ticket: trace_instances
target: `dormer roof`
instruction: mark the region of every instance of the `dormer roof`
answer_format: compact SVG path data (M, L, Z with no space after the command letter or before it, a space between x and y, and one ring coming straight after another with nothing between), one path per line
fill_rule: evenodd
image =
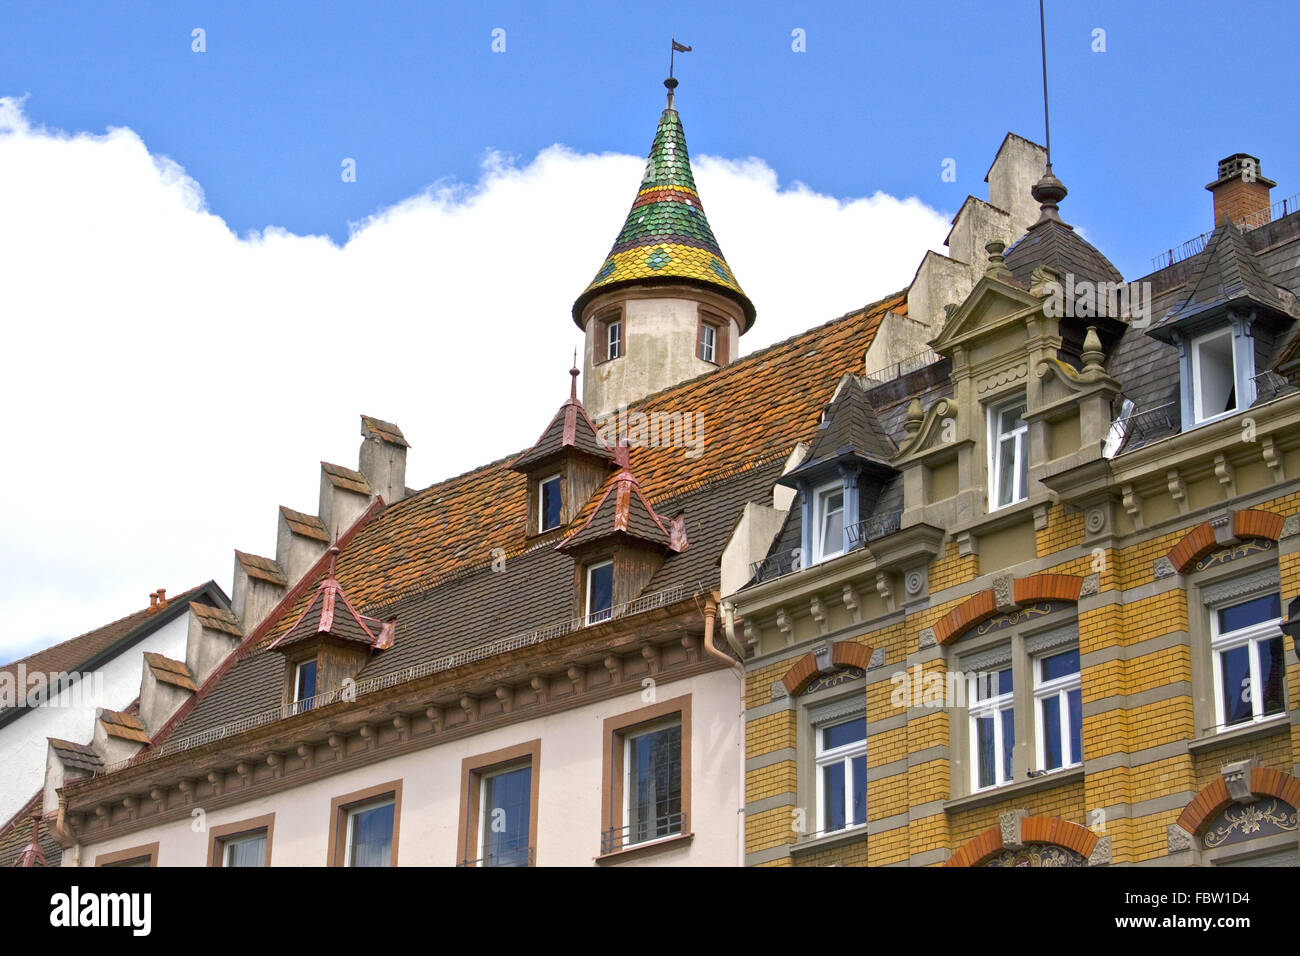
M1060 218L1058 204L1069 192L1053 174L1050 167L1032 189L1034 199L1040 203L1041 216L1005 254L1004 265L1024 288L1029 288L1034 269L1045 267L1052 270L1062 277L1073 275L1076 284L1081 280L1096 282L1123 282L1122 275L1104 255L1075 232L1074 228Z
M626 466L607 480L597 494L597 503L577 530L558 545L557 550L569 551L612 538L623 538L666 551L682 551L684 547L681 534L675 535L657 514L642 493L637 479L630 469Z
M327 637L362 645L375 650L385 650L393 644L393 621L382 621L358 613L349 600L335 574L335 559L339 553L337 547L330 551L330 563L327 573L306 607L292 627L268 647L283 652L285 648L314 638Z
M885 430L860 381L855 375L846 374L827 408L816 437L804 462L781 478L780 483L792 486L828 470L841 463L855 462L884 475L894 474L894 470L888 461L897 454L897 447Z
M578 370L574 367L571 372L571 393L533 446L511 463L510 469L520 472L530 472L540 465L571 452L582 454L611 464L615 461L613 449L603 441L577 396L576 387Z

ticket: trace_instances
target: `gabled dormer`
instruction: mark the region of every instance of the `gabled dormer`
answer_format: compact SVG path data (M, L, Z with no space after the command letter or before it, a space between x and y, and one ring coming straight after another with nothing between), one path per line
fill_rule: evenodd
M1187 284L1188 294L1147 333L1178 348L1180 367L1180 403L1184 431L1249 408L1257 398L1256 376L1265 371L1279 334L1291 326L1296 317L1293 297L1272 283L1238 227L1228 220L1216 227L1202 253L1202 262Z
M628 466L626 446L618 449L620 470L609 478L600 489L587 517L577 529L556 547L575 560L574 595L575 615L593 624L608 619L617 608L639 597L668 554L684 551L688 545L682 517L666 521L659 516L641 492L638 481Z
M803 463L780 478L778 483L798 490L801 512L801 551L804 565L819 563L851 550L869 538L866 527L887 482L898 473L888 462L898 451L882 425L859 380L853 374L843 376L824 414L819 430Z
M571 370L571 393L533 446L510 465L511 469L527 476L528 518L527 535L534 536L564 528L575 518L608 475L615 463L614 452L601 438L576 393L578 371L576 367Z
M333 702L346 690L347 682L355 679L374 653L390 648L394 639L394 620L382 621L357 613L336 577L335 564L340 549L330 548L327 574L294 625L267 648L282 654L286 661L283 703L295 713Z

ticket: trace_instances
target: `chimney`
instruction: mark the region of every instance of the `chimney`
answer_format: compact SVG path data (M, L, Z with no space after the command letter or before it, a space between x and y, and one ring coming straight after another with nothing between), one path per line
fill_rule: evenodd
M361 433L364 439L359 455L359 470L375 493L383 498L386 504L393 504L405 497L405 475L408 444L398 426L363 414L361 418Z
M1237 153L1223 159L1218 163L1218 178L1205 187L1213 194L1214 212L1214 223L1216 227L1225 221L1239 223L1249 218L1251 228L1266 224L1270 218L1270 190L1276 183L1262 176L1259 158L1243 153Z
M151 592L149 596L150 598L150 605L148 611L150 613L155 613L158 609L158 592Z
M161 588L157 590L158 604L158 608L161 609L166 607L168 603L166 597L166 589Z

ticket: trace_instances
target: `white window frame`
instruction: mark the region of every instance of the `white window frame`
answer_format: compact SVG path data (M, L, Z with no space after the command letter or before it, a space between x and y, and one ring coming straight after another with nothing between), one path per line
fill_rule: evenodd
M231 867L230 861L232 848L237 845L257 839L261 839L265 843L269 837L268 829L262 828L237 834L222 838L222 867Z
M988 471L989 481L988 512L992 512L1018 504L1028 499L1028 422L1005 433L999 431L1001 415L1007 410L1019 406L1025 406L1027 414L1027 402L1024 394L988 406ZM1001 443L1006 439L1015 440L1015 454L1013 460L1013 481L1018 484L1022 473L1024 474L1024 487L1017 489L1013 487L1011 500L1004 504L999 503L1004 477L1001 473L1000 462Z
M828 750L824 750L822 732L826 729L856 720L864 720L865 712L860 712L846 718L827 720L813 725L812 729L815 736L815 768L816 834L826 835L825 802L825 768L838 763L844 763L845 801L845 826L830 832L838 834L865 827L866 819L861 823L852 822L854 785L852 760L867 753L867 738L865 724L863 739ZM867 780L862 781L865 795Z
M391 805L395 807L396 801L394 795L390 794L386 796L346 808L344 866L352 868L352 852L354 840L354 830L356 817L362 813ZM394 810L394 830L390 830L390 854L395 835L394 831L396 827L396 810Z
M588 623L596 623L591 620L592 612L592 579L594 572L604 567L613 565L613 561L611 559L589 564L585 571L586 578L585 599L585 617ZM607 615L601 618L601 621L609 620L612 615L613 603L613 591L612 570L611 571L611 607L605 611L595 612Z
M562 477L559 472L539 480L537 486L538 534L560 527L563 523L562 518L553 527L547 527L545 523L546 518L545 509L545 487L553 481L559 483ZM563 508L563 500L561 494L561 513Z
M1239 381L1236 350L1233 329L1229 328L1207 333L1192 339L1189 345L1191 356L1191 382L1194 423L1199 425L1235 414L1241 410L1241 391L1237 386ZM1232 364L1231 377L1233 385L1234 408L1206 416L1202 408L1202 397L1201 384L1203 380L1201 364L1201 350L1203 346L1214 340L1224 338L1229 339L1229 352Z
M622 357L623 353L622 328L622 320L620 316L605 323L605 360L609 361Z
M1043 663L1048 658L1072 651L1077 652L1077 648L1067 646L1054 648L1032 658L1034 681L1034 708L1037 767L1042 772L1055 772L1082 765L1082 755L1072 753L1071 720L1069 696L1071 691L1081 690L1081 668L1072 673L1050 680L1044 680L1042 676ZM1062 764L1058 767L1048 768L1046 764L1045 731L1042 701L1057 696L1062 750Z
M491 779L525 769L532 771L532 759L524 759L480 773L478 855L478 867L487 867L487 841L491 810L488 804L488 786ZM531 822L532 794L530 787L528 808ZM536 835L530 829L529 838L530 850Z
M821 562L845 553L843 525L846 511L843 482L836 481L820 486L813 491L812 517L813 521L812 538L814 557L814 562ZM827 550L824 535L825 520L828 515L824 499L837 492L841 494L841 538L834 550Z
M1285 635L1281 628L1282 616L1224 633L1219 632L1219 611L1278 593L1281 610L1280 592L1270 588L1254 595L1238 598L1209 607L1212 661L1214 682L1216 733L1287 716L1288 699L1285 687L1286 656ZM1283 709L1277 713L1264 715L1262 694L1251 694L1252 719L1228 725L1224 706L1222 653L1244 646L1248 646L1251 688L1260 687L1260 646L1263 642L1278 638L1283 638Z
M1004 773L1005 767L1004 748L1009 744L1004 739L1002 712L1008 710L1012 712L1013 728L1015 723L1015 681L1016 669L1013 661L990 672L996 675L1004 670L1011 669L1012 690L968 703L968 721L970 776L972 793L992 790L1013 782L1015 774L1015 739L1009 742L1012 766L1009 778ZM994 742L994 783L982 787L979 778L979 752L978 719L993 716Z
M700 358L705 361L716 364L718 327L707 321L701 321L701 349Z
M677 727L681 736L682 720L679 713L662 720L622 732L623 755L622 808L623 833L627 835L621 845L623 849L644 846L679 836L682 832L683 821L679 819L674 832L637 841L631 829L631 804L635 786L634 774L636 769L632 759L632 741L653 733ZM683 769L685 761L689 759L689 755L682 751L679 761L679 786L684 786Z
M298 713L311 709L310 705L306 707L301 706L304 701L312 699L319 694L319 666L316 658L311 658L297 663L294 671L293 712ZM302 672L309 664L315 668L316 687L313 694L308 697L302 696Z

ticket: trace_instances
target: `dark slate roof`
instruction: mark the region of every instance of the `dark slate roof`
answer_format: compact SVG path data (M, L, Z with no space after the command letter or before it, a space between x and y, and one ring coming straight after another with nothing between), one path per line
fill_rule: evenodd
M62 849L53 837L44 818L40 816L44 794L39 791L0 828L0 869L21 865L21 857L32 841L32 817L39 817L37 833L40 847L44 855L45 867L58 867L61 863Z
M1070 225L1055 219L1041 219L1005 253L1004 263L1018 282L1025 287L1029 287L1033 271L1040 266L1050 268L1062 276L1073 274L1077 280L1116 282L1122 281L1122 276L1109 260L1093 246L1079 236Z
M829 407L806 459L784 479L784 483L792 483L796 476L815 471L829 463L847 456L888 468L888 462L897 452L897 447L883 426L876 411L868 400L866 391L856 376L850 375L845 377Z
M1198 266L1187 285L1187 291L1179 303L1156 322L1151 332L1156 335L1160 330L1186 322L1204 313L1238 303L1246 302L1276 313L1286 313L1288 309L1279 296L1277 286L1269 279L1262 264L1250 247L1240 229L1230 222L1225 222L1214 230L1203 251L1197 256Z

